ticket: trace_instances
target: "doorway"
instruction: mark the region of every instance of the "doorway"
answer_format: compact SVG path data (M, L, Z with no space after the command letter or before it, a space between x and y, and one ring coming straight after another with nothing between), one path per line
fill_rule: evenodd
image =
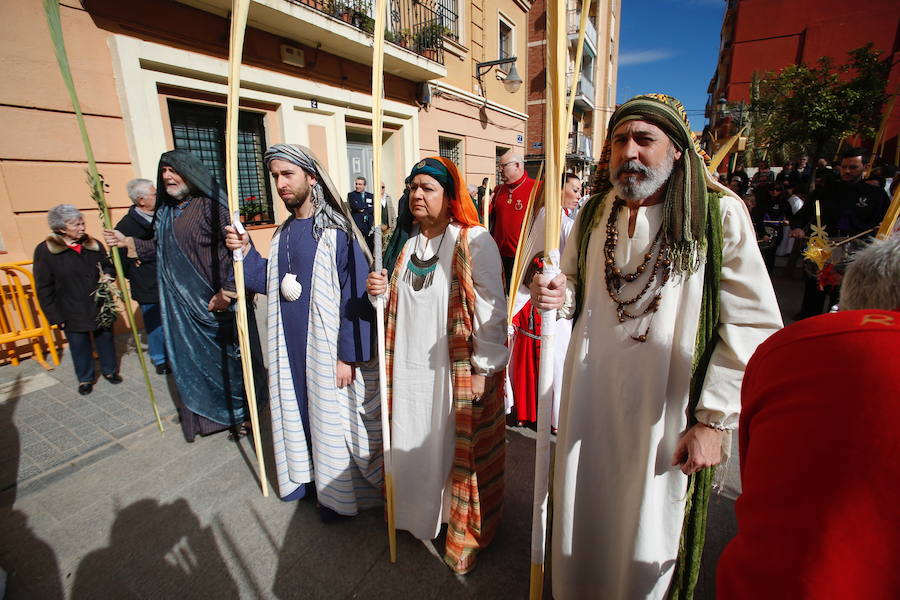
M363 177L366 181L366 191L374 194L373 161L373 149L370 136L347 132L347 149L348 171L350 175L350 179L347 183L347 189L353 191L356 177Z

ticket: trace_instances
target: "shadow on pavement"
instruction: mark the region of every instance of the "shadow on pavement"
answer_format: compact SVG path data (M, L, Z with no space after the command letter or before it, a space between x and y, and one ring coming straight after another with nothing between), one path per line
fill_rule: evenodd
M530 567L530 534L534 453L534 438L513 429L507 429L506 481L502 522L495 538L489 547L480 552L476 569L464 576L456 576L443 562L446 526L434 540L419 541L406 531L397 531L398 561L390 564L384 512L381 508L367 510L354 517L327 524L320 522L314 501L308 498L295 502L295 510L282 540L277 541L269 534L269 543L279 557L271 592L278 598L394 598L398 599L503 598L522 598L528 596ZM545 578L545 597L549 598L549 572ZM263 515L255 515L257 524L262 526L265 521Z
M167 504L160 504L156 499L142 499L118 511L112 526L108 546L91 552L84 557L76 570L71 599L106 598L172 598L181 597L204 598L238 598L238 589L221 554L211 527L203 527L185 499L181 498Z
M21 392L21 375L17 375L6 402L0 402L0 431L4 432L0 438L0 568L7 572L5 591L0 583L0 597L10 598L20 596L54 600L64 598L56 554L46 542L34 535L26 514L14 508L17 494L17 479L20 457L20 439L13 418Z

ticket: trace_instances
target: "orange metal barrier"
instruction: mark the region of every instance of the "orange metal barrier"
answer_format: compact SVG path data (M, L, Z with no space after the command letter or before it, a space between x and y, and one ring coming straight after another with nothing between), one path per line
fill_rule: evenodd
M18 351L15 342L22 340L32 340L31 346L36 360L48 370L52 368L45 359L42 343L46 343L54 365L59 366L59 358L53 333L55 326L51 327L41 309L36 294L34 275L26 267L31 261L23 261L14 263L0 263L0 346L3 350L0 354L0 360L7 359L14 365L19 365Z

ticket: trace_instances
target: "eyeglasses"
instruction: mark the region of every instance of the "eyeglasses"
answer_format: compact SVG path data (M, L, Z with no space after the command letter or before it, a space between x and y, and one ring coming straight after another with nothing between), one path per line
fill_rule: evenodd
M510 162L504 163L500 163L499 167L503 168L508 167L506 166L518 164L516 161L512 161Z

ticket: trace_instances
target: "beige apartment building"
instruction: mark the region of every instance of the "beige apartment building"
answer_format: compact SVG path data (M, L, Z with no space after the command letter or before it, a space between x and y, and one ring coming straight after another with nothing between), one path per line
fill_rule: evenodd
M530 0L438 0L441 6L451 5L461 13L457 16L460 27L444 37L444 63L448 76L431 82L432 105L428 112L420 113L422 153L451 157L461 169L469 183L480 184L484 177L489 177L491 187L496 184L496 158L511 149L524 153L527 118L525 84L513 94L506 90L502 83L510 69L507 64L492 68L482 67L481 87L478 78L478 63L515 57L517 72L527 73L528 14L531 7Z
M124 184L134 176L155 179L159 154L176 147L195 151L224 181L224 129L230 0L61 0L60 5L63 29L74 77L101 173L105 176L114 222L130 207ZM264 206L250 230L258 247L267 248L274 225L287 217L261 161L265 146L281 142L306 144L320 157L342 194L350 191L355 175L367 176L370 191L376 192L371 171L371 84L373 0L252 0L242 66L239 197L243 206L259 201ZM385 50L384 182L391 197L400 198L405 174L421 156L439 154L453 158L471 183L493 173L496 154L511 147L523 151L527 118L525 88L511 94L501 84L506 71L492 70L478 86L476 64L503 56L518 55L518 69L526 73L527 0L390 0ZM87 163L74 116L55 58L40 0L10 0L0 5L0 131L0 262L30 260L35 246L47 235L46 211L57 203L72 203L87 213L88 231L98 237L101 229L83 172Z
M608 121L615 108L619 29L619 17L621 13L621 0L591 0L580 71L576 72L575 63L582 5L581 0L563 0L567 6L568 52L568 65L567 82L570 88L575 81L575 101L567 151L566 168L582 177L583 181L590 175L592 166L601 152ZM529 15L529 31L528 112L529 118L525 157L529 172L533 174L544 159L544 137L546 98L546 12L547 0L535 0Z

